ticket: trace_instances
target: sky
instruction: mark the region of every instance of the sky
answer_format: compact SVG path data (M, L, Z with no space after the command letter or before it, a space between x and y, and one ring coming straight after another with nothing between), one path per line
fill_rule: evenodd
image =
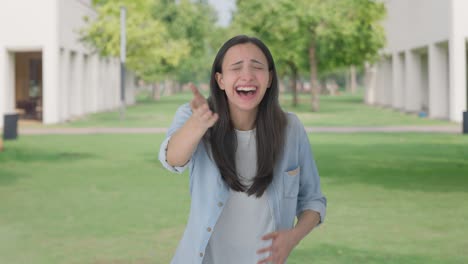
M235 8L235 0L208 0L209 3L214 6L214 7L218 12L218 24L222 26L226 26L229 24L231 17L231 13Z

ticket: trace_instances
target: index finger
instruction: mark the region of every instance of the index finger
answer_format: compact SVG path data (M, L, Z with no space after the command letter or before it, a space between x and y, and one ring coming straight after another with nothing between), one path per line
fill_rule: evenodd
M262 238L262 240L268 240L276 238L276 237L278 234L277 232L273 232L271 233L270 233L266 235L265 234Z
M197 87L192 83L189 84L191 91L192 89L192 93L195 95L193 96L197 96L201 95Z

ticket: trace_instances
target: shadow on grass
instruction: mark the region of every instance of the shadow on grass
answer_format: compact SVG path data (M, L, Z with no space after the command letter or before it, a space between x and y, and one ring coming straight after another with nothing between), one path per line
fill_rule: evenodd
M321 100L320 109L318 112L312 112L311 107L310 99L305 99L303 98L299 99L297 107L292 107L292 99L281 99L280 102L284 110L296 113L309 113L322 114L341 113L345 113L349 111L361 111L370 108L369 106L365 106L360 98L344 96L329 99Z
M25 175L20 174L14 170L2 167L0 169L0 186L4 185L8 185L13 183L18 179L21 177L25 177ZM1 163L1 159L0 161Z
M12 146L8 146L0 155L0 164L2 165L0 168L0 185L5 185L13 183L19 178L28 176L34 174L33 170L27 175L18 173L14 168L20 167L27 163L42 162L40 163L49 162L75 162L87 159L91 159L97 157L95 154L89 153L67 151L59 152L49 152L31 148Z
M50 152L34 149L30 149L10 147L1 154L0 155L0 163L17 162L29 163L30 162L59 162L68 161L72 162L87 159L95 158L97 155L92 153L76 152L71 151L55 152Z
M355 183L377 185L385 188L415 191L436 192L468 192L468 148L463 145L440 145L417 143L393 144L389 143L360 145L350 145L322 144L318 143L314 147L321 177L332 179L334 185L341 184L351 184Z
M425 263L428 264L435 264L444 263L448 264L453 263L460 263L455 260L445 259L442 260L427 256L417 255L394 254L375 251L370 251L348 248L350 247L343 247L335 245L323 244L313 247L313 254L310 248L306 249L300 247L295 249L292 255L287 262L291 264L314 263L318 264L323 263L334 263L338 264L343 263L343 264L364 263L369 264L373 263L384 264L396 263L415 264Z
M188 100L191 98L187 98L182 96L165 96L164 98L157 101L148 96L143 98L138 99L137 104L146 105L152 105L154 104L163 105L178 106L188 102Z

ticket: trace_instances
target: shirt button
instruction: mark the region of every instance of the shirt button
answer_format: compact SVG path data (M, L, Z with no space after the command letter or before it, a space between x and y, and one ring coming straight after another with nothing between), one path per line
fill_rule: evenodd
M221 203L220 201L218 204L218 207L222 207L223 205L222 201Z
M211 232L212 230L209 226L207 229L208 232Z
M201 252L199 253L200 257L203 257L203 253Z

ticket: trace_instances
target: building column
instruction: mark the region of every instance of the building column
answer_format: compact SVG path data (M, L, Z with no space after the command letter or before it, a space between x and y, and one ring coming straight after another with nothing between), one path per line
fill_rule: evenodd
M59 67L59 57L60 55L59 48L54 42L53 44L46 46L43 51L43 123L48 124L57 123L60 121L59 110Z
M393 68L392 57L390 57L386 56L384 60L384 77L382 99L383 105L388 106L392 106L393 88Z
M4 117L5 114L14 113L16 108L15 101L15 53L9 52L5 49L1 49L0 52L0 127L3 127Z
M98 95L99 89L99 57L97 54L93 54L89 59L90 81L90 111L94 113L98 111L98 101L99 93Z
M81 77L76 75L77 71L76 69L77 67L77 53L74 51L70 51L70 56L69 77L68 87L69 91L68 98L70 113L70 117L72 118L77 116L78 114L77 99L76 101L78 91L77 80Z
M99 71L99 76L98 81L99 79L98 96L98 111L102 111L106 109L105 106L105 83L104 79L105 75L105 59L103 58L99 58L99 68L98 73Z
M82 69L83 75L83 85L82 83L83 89L83 97L82 104L83 114L87 114L90 113L91 109L91 101L90 80L90 59L88 55L87 54L83 54L83 65Z
M70 114L69 109L69 104L68 100L69 96L69 91L68 91L70 83L69 84L70 76L69 70L70 62L70 54L68 50L62 48L60 51L60 79L59 98L60 104L59 111L60 121L65 121L69 118Z
M377 68L376 70L376 65L371 65L370 63L366 63L365 66L365 72L366 70L365 77L365 97L364 99L366 104L374 105L376 102L376 86L377 78L376 74Z
M420 110L426 112L426 114L429 110L429 64L427 47L422 54L419 54L420 70L420 85L421 101Z
M449 112L450 120L460 122L463 120L463 111L467 110L467 74L466 39L464 35L467 20L465 11L468 7L468 2L465 0L452 0L451 13L451 29L449 43L449 67L450 71L449 76L450 87L449 98Z
M404 54L400 53L393 53L393 63L392 67L393 71L393 82L392 107L396 109L403 109L404 103L405 78L404 64Z
M405 89L406 87L405 95L405 99L404 110L408 112L419 112L421 104L421 95L420 78L421 80L420 71L420 64L418 56L420 56L414 51L409 50L405 52L406 62L406 80Z
M382 104L383 106L383 96L385 77L384 78L385 72L385 68L383 58L381 58L378 63L377 65L376 78L375 100L376 104L381 106Z
M75 105L75 113L73 113L77 116L82 116L84 111L83 110L83 80L84 76L83 71L83 54L79 52L75 52L75 58L74 73L76 77L74 79L74 89L75 89L74 93L75 97L73 98Z
M450 86L449 99L450 105L449 112L450 120L458 122L462 122L462 115L463 111L466 111L466 99L467 95L466 90L466 59L465 38L451 38L450 41L450 49L449 54L450 60L449 64L450 74L449 72Z
M448 91L449 87L448 76L448 54L446 45L438 44L431 44L429 47L429 117L433 118L444 119L448 119L449 117L448 108L449 110L448 99Z
M15 110L15 70L15 54L4 49L0 49L0 127L3 127L3 119L5 114L13 113Z
M7 112L5 107L6 103L7 94L7 90L9 86L7 69L12 68L8 63L8 54L6 50L7 49L0 48L0 127L3 127L4 119L4 114Z

